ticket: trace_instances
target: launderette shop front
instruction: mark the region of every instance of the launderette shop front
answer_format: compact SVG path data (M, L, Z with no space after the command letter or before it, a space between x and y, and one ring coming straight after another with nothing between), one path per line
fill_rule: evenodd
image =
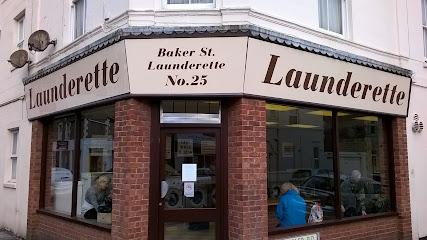
M106 37L24 79L27 111L32 127L28 224L28 239L84 238L93 239L295 239L367 238L373 236L379 239L411 239L408 167L406 140L406 124L411 82L411 71L251 26L241 26L240 30L183 32L172 34L158 29L149 35L145 30L129 28ZM281 192L281 185L288 181L296 187L306 206L306 223L281 227L275 215ZM87 200L87 193L101 179L107 179L107 187L101 190L111 193L111 202L102 202L103 208L97 211L94 219L86 219L84 204ZM359 187L363 193L356 198L353 211L347 210L348 196L344 185L354 172L360 173ZM308 223L313 206L321 206L323 221Z

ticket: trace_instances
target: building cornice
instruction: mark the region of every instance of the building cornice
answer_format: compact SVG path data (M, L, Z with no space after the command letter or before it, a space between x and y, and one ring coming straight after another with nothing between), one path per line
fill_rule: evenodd
M218 37L230 37L245 36L262 40L312 53L363 66L407 77L411 77L412 73L411 71L403 68L361 56L342 51L284 34L262 28L252 25L224 25L222 26L174 27L166 27L144 26L121 28L52 64L23 79L24 85L50 74L77 61L116 43L125 39L144 39L167 38L195 38Z

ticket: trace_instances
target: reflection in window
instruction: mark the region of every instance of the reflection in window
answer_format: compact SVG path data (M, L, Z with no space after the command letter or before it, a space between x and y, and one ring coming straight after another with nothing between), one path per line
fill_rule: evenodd
M367 214L390 211L390 182L388 170L389 164L387 158L386 146L383 131L382 118L375 116L369 116L358 114L347 114L338 118L339 134L339 152L341 172L345 174L346 178L341 186L342 203L344 212L344 217L362 215L363 211Z
M79 195L77 209L82 211L77 211L77 215L89 219L97 219L98 215L106 215L111 218L111 198L109 197L112 191L113 169L113 150L114 144L113 140L114 126L114 106L110 105L105 107L97 108L82 112L81 117L81 124L82 128L80 150L81 154L80 159L80 178L78 183L79 189ZM106 223L110 223L111 219L108 219Z
M75 116L66 116L68 117L59 118L53 121L53 123L49 125L48 147L49 149L47 153L47 180L46 185L51 187L46 187L45 198L45 208L50 209L62 213L71 214L72 198L72 186L73 174L75 137L74 133L75 129Z
M300 194L306 202L306 219L307 221L312 206L317 202L321 203L324 211L324 219L335 219L335 214L333 181L334 177L333 171L332 134L332 113L329 111L281 105L267 104L267 165L269 217L269 223L270 227L275 227L278 222L274 215L278 201L281 196L280 187L284 182L291 182L300 190Z
M347 112L335 112L326 110L271 104L266 104L267 132L267 188L269 211L269 227L275 227L278 222L275 216L276 206L281 196L280 187L284 182L291 182L300 190L300 196L306 201L307 219L314 203L320 203L323 211L324 220L360 215L364 213L369 214L390 211L390 183L386 136L381 117ZM339 181L334 173L334 161L338 161L333 154L334 144L332 134L333 115L337 120L338 148L340 162ZM336 191L341 191L342 199L335 199ZM342 208L336 209L337 201L342 203ZM339 187L334 186L336 181L340 183Z
M217 101L187 100L166 100L162 101L161 108L161 123L221 123L220 101Z
M83 218L88 211L92 210L89 218L97 222L107 224L111 224L111 202L110 195L112 188L114 132L114 105L110 105L104 107L96 108L81 112L81 117L78 122L74 115L58 118L51 122L48 126L48 148L46 160L47 173L46 178L45 204L44 208L64 214ZM80 134L80 148L76 142L76 129L81 129ZM75 152L80 153L80 161L75 163ZM73 185L76 186L77 193L73 200ZM76 212L71 212L73 202L76 203ZM79 172L74 171L74 166L78 166ZM77 181L73 183L75 174Z

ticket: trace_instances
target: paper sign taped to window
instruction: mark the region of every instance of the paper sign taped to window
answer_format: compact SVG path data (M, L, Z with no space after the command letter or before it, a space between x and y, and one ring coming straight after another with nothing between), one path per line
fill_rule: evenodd
M197 164L182 164L182 182L195 182L197 179Z
M294 237L286 238L282 238L279 240L317 240L321 239L319 237L319 233L312 233L314 234L310 234Z
M189 197L194 197L194 182L184 182L184 196Z
M178 145L177 147L178 153L178 157L193 157L193 139L178 139L177 141Z

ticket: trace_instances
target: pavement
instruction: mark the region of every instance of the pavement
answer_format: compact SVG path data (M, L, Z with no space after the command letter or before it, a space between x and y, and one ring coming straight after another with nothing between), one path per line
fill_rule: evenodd
M18 237L13 234L13 233L9 231L4 229L0 229L0 240L22 240L23 238Z

